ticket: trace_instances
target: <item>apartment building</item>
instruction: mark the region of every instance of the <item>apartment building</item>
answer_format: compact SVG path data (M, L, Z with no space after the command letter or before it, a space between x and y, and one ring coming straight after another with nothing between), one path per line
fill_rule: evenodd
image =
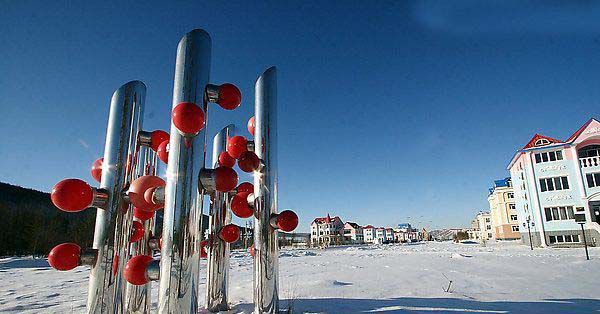
M488 200L490 208L493 236L497 240L514 240L521 239L520 230L513 188L511 178L506 178L499 180L495 180L493 187L489 188Z

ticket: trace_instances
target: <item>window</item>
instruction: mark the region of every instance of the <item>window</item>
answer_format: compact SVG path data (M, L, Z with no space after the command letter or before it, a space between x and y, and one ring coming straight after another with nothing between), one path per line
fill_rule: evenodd
M579 235L558 235L556 236L549 236L549 241L551 244L562 243L579 243Z
M550 144L550 141L546 139L542 138L539 139L535 141L534 146L542 146Z
M552 161L563 160L563 158L562 151L552 151L548 152L545 152L537 153L534 155L536 163L540 163Z
M578 154L580 158L591 157L600 156L600 146L598 145L591 145L583 148L578 151Z
M508 194L507 192L508 199L514 199L514 193L510 192Z
M546 219L546 221L561 220L569 220L574 219L574 215L573 208L572 206L562 206L560 207L550 207L544 208Z
M490 222L490 218L486 218L485 220L486 222Z
M539 179L541 192L560 190L564 190L569 189L569 187L568 180L566 176L560 176L562 177L544 178Z
M600 173L589 173L591 174L586 174L586 180L589 188L596 187L600 186Z
M519 226L511 226L513 232L518 232L519 230Z
M486 225L486 230L491 230L491 225Z
M516 205L514 204L509 204L509 209L511 210L515 210L516 209Z
M518 220L517 215L510 215L510 220L513 221L517 221Z
M488 238L492 238L492 234L490 233L488 233Z

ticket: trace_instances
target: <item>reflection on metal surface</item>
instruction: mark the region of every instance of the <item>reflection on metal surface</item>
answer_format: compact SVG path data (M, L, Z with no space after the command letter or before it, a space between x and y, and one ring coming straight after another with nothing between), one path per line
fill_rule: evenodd
M258 79L255 85L255 133L254 150L264 166L254 173L255 220L254 225L254 313L278 313L278 259L277 236L276 232L270 225L269 221L272 213L277 213L277 97L276 67L270 67Z
M149 313L151 305L151 282L146 284L137 286L126 282L126 313ZM146 175L156 175L156 153L151 150L147 141L139 149L139 159L134 168L135 176L133 179ZM139 255L147 255L152 256L153 252L149 242L154 233L155 221L154 217L143 222L144 230L144 235L141 240L130 244L129 258ZM129 210L133 212L133 205L129 204ZM139 136L140 140L144 137ZM149 133L143 131L140 133Z
M165 190L165 201L160 268L159 313L196 313L198 306L199 250L203 196L198 190L198 175L205 162L205 151L206 133L204 128L194 137L183 137L173 123L171 123L169 157L167 171L167 182ZM203 109L207 120L207 105L204 98L204 91L209 79L211 44L211 39L205 31L196 29L186 34L178 44L172 108L183 102L191 102Z
M207 269L206 308L212 312L216 312L228 310L227 297L229 258L230 253L229 244L219 239L217 235L220 229L231 222L231 213L227 210L230 206L230 193L224 193L215 190L211 197L208 228L210 237L212 238L211 245L208 246L207 265ZM213 142L212 163L213 168L219 167L219 157L220 153L226 150L227 141L232 135L234 131L234 125L228 125L215 135Z
M111 101L100 190L106 191L108 196L104 209L98 208L97 212L93 248L98 250L98 257L91 270L87 307L89 313L122 313L124 309L124 292L125 282L122 277L122 270L128 258L128 241L132 212L126 209L130 206L124 201L123 194L125 186L130 182L134 174L132 165L137 163L138 152L137 135L141 128L146 88L141 81L132 81L122 86L114 92Z

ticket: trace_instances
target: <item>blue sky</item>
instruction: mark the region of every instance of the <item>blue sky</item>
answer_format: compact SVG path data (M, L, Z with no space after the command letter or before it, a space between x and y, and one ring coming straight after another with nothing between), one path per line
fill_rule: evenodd
M599 117L600 83L600 8L590 2L542 2L502 1L482 5L479 1L443 2L380 1L376 2L277 1L256 3L242 1L136 2L0 1L0 164L0 181L46 191L64 177L79 177L93 183L89 170L92 162L102 155L110 94L123 83L138 78L148 86L144 129L168 129L176 46L182 35L193 28L205 28L213 38L212 82L232 82L241 88L245 100L238 110L229 113L213 106L208 127L211 135L231 121L243 128L253 108L253 83L266 67L277 64L279 72L279 122L280 208L294 208L300 215L301 230L307 230L309 221L328 212L361 224L392 225L407 221L426 227L466 227L475 211L487 208L486 192L493 180L507 176L506 166L513 154L537 132L564 140L590 117Z

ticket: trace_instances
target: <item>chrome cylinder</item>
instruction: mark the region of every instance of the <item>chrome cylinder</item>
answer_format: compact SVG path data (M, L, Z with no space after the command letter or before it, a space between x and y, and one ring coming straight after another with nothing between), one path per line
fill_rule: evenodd
M212 244L208 246L207 263L206 296L206 307L209 311L214 312L225 311L229 309L227 296L228 290L228 276L230 247L229 243L223 241L218 238L218 231L225 225L231 223L230 201L230 193L215 191L211 198L208 229ZM219 166L219 155L226 150L228 139L233 136L234 130L234 125L228 125L216 134L213 140L212 163L213 170Z
M149 313L151 306L151 283L137 286L126 282L126 313ZM155 224L155 219L151 218L143 222L144 230L144 235L141 240L130 244L129 258L139 255L148 255L152 256L153 252L149 240L153 237ZM156 175L156 169L157 155L147 146L141 146L139 149L139 161L135 168L135 178L133 179L146 175ZM133 205L130 205L128 210L133 211Z
M132 212L128 210L129 205L124 199L124 189L134 176L134 168L137 163L138 153L137 134L141 129L146 89L145 85L139 81L132 81L118 88L112 96L108 123L101 184L100 189L107 191L108 197L105 209L97 208L93 248L98 250L98 258L92 267L89 282L88 298L87 305L88 313L122 313L124 309L124 295L125 281L122 276L122 271L129 255L128 251Z
M254 173L255 218L254 223L254 250L255 254L254 261L254 313L278 313L279 308L278 301L278 251L276 230L270 226L271 215L277 213L277 96L276 67L270 67L257 80L255 86L255 152L263 164L259 171Z
M160 268L159 313L196 313L198 308L199 252L203 197L203 191L199 191L198 175L205 163L206 127L193 137L183 137L171 122L169 161L168 160L166 185ZM209 80L211 49L211 38L205 31L197 29L186 34L180 41L178 46L174 81L173 108L183 102L192 102L204 109L206 121L208 119L207 104L204 98L206 86Z

